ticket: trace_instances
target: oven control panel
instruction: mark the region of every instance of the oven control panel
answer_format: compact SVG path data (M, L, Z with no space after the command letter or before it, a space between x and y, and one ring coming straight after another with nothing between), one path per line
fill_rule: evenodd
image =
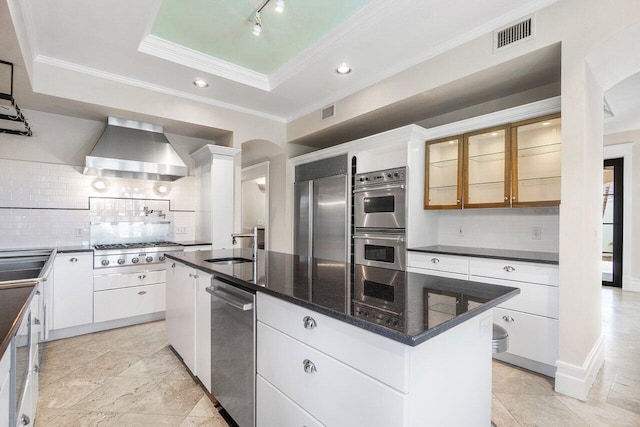
M381 184L396 183L406 181L406 167L389 169L386 170L373 172L363 173L355 175L355 182L356 186L361 186Z
M161 263L165 261L165 250L161 252L146 252L117 254L102 254L96 253L94 256L94 268L100 268L124 266L137 265L141 265L157 263ZM176 252L174 251L166 251L167 252Z
M355 316L376 324L400 331L404 331L404 322L401 316L371 307L354 301L353 304L353 315Z

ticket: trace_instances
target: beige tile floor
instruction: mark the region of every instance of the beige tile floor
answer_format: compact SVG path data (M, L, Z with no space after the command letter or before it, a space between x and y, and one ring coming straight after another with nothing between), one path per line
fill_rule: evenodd
M211 401L194 381L181 363L169 348L165 338L163 321L65 339L48 343L42 373L42 380L35 427L148 427L194 427L199 426L228 427Z
M640 426L640 293L625 292L611 288L602 288L602 326L605 339L605 363L598 375L587 401L583 402L554 392L552 379L523 370L517 369L500 362L493 362L493 395L492 418L499 427L524 426Z
M67 427L112 426L123 427L200 426L227 427L225 421L169 348L164 335L164 321L114 330L49 343L43 369L42 385L36 421L36 427ZM497 362L493 366L493 419L499 427L524 426L556 427L565 426L640 426L640 295L606 288L603 292L603 332L606 338L606 360L587 401L583 402L555 393L552 379Z

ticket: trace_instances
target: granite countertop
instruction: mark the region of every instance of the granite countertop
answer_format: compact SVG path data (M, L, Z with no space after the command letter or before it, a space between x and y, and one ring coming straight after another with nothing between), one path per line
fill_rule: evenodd
M500 286L455 279L353 265L346 263L268 251L259 251L257 267L254 278L254 262L229 265L217 265L205 261L212 258L239 257L252 259L250 248L224 250L166 254L167 257L231 282L239 287L254 291L259 291L304 307L408 345L415 346L432 338L463 322L484 312L520 293L518 288ZM357 315L359 307L369 306L376 300L392 301L398 320L397 325L388 327L378 324L373 318L366 319ZM351 279L356 273L372 280L372 275L381 271L388 276L402 275L399 286L392 290L389 286L374 284L369 290L363 290Z
M408 251L432 253L473 257L495 259L499 259L546 264L559 265L558 253L552 252L544 252L482 248L439 245L427 246L407 249Z
M0 359L3 357L10 344L11 340L15 334L21 322L33 295L33 292L37 283L35 280L33 283L24 283L10 287L0 287Z
M89 245L80 245L76 246L60 246L56 247L57 254L58 253L68 253L89 252L93 252L93 247Z

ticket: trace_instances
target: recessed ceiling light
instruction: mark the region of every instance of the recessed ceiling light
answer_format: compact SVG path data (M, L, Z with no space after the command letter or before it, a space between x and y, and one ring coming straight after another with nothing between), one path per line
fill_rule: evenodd
M493 132L489 135L493 136L497 136L498 134L498 132Z
M549 121L544 121L546 122L542 122L543 127L544 126L547 126L551 124L551 122Z
M209 86L209 84L204 80L199 78L195 80L194 79L193 84L196 86L200 88L205 88Z
M262 35L261 34L262 28L262 24L261 20L260 13L258 10L255 14L254 19L253 32L252 30L253 35L258 36Z
M277 0L275 8L275 11L278 13L282 13L284 12L285 2L284 0Z
M337 73L343 75L349 74L351 72L351 68L347 65L345 64L341 64L336 70Z

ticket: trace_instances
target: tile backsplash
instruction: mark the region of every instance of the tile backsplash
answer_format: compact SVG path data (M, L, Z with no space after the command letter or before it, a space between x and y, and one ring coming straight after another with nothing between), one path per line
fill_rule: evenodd
M525 250L549 252L559 252L559 207L547 208L479 209L470 209L458 211L438 212L438 242L442 245L494 248L512 250Z
M159 195L154 188L156 181L113 178L106 178L109 187L101 192L91 186L97 177L82 175L82 167L56 164L0 159L0 248L41 247L87 244L91 241L90 222L147 222L156 220L160 209L169 223L166 233L171 241L194 240L195 222L194 177L187 177L166 184L169 189L168 194ZM144 207L155 212L150 214L145 213Z

